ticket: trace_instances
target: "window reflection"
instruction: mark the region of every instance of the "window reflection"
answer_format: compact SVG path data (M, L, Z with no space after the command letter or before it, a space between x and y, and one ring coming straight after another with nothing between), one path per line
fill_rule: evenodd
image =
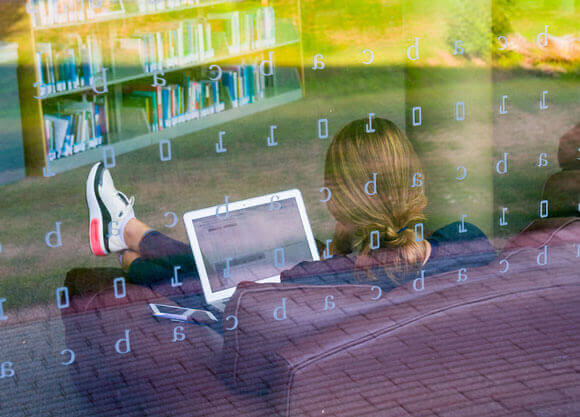
M483 414L577 415L578 313L576 271L580 256L580 223L577 6L566 0L420 1L198 0L10 0L0 4L0 334L0 407L2 415L241 415L245 416Z

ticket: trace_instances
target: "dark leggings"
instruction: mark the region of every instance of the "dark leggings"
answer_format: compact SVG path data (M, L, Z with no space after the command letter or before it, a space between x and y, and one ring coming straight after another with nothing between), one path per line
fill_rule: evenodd
M139 252L141 256L133 261L130 266L128 273L129 278L133 283L146 286L152 286L163 281L168 282L174 275L174 267L179 266L178 276L184 279L199 279L199 277L190 246L182 242L173 239L157 231L149 231L142 239L139 245Z
M136 259L131 263L128 273L128 278L132 283L150 287L157 293L168 298L183 307L210 310L220 320L222 312L206 303L190 246L167 236L157 231L150 231L142 239L139 246L140 257ZM179 285L175 287L169 284L175 273L174 267L181 267L177 272ZM208 325L218 333L223 334L222 321Z

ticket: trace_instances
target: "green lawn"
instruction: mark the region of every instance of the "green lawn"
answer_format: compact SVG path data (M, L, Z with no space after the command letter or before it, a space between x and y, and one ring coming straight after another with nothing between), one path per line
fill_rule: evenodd
M372 112L404 127L424 163L429 203L427 229L433 230L466 215L490 236L509 237L534 217L542 183L558 168L554 155L559 136L578 122L578 78L575 74L553 77L521 70L495 71L489 65L449 60L445 21L454 0L405 2L369 1L365 3L327 0L320 2L303 2L304 48L306 75L306 97L300 101L172 141L173 160L161 163L157 145L119 156L112 172L119 190L136 197L136 213L142 220L173 237L186 240L182 222L172 230L165 227L164 213L171 210L180 216L186 211L221 203L226 195L235 200L296 187L303 193L315 235L320 239L331 238L335 223L320 200L325 152L330 140L317 140L317 119L328 118L331 135L348 122ZM47 178L29 178L18 183L0 187L0 297L7 298L6 309L54 302L54 289L62 285L67 271L73 268L116 266L115 257L97 258L88 253L88 211L83 197L88 166ZM561 33L575 27L574 18L545 1L539 9L522 0L513 29L535 38L536 27L546 19L554 19L553 28ZM414 35L425 40L424 60L412 67L405 65L404 49ZM509 152L514 157L509 176L499 178L492 170L500 153ZM52 249L44 245L44 234L54 229L55 222L62 222L63 247ZM511 103L509 116L497 118L497 99L508 91ZM510 226L504 231L496 227L501 206L510 206ZM328 66L324 71L311 71L312 56L323 52ZM269 148L265 145L269 125L276 124L279 147ZM550 109L540 113L536 105L542 90L550 90ZM551 166L542 170L533 166L540 150L551 155ZM367 66L360 64L365 47L376 51L376 65ZM409 113L415 105L422 108L423 124L412 127ZM225 130L227 154L214 153L219 130ZM466 102L467 120L455 121L455 102ZM468 168L468 176L464 182L455 180L459 164ZM566 9L567 2L554 2Z

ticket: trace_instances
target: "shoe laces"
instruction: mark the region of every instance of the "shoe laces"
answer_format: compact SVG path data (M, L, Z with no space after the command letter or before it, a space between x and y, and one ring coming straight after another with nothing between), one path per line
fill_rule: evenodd
M134 196L132 196L129 198L123 193L119 191L117 191L119 195L123 197L123 199L127 202L126 205L126 209L127 211L131 211L134 205L135 200ZM125 212L120 212L119 215L119 217L123 217L124 213Z
M122 199L126 204L124 209L119 212L116 219L112 219L111 224L111 235L119 235L121 231L120 228L123 217L133 209L135 200L134 196L131 196L131 198L127 198L125 194L117 190L117 193Z

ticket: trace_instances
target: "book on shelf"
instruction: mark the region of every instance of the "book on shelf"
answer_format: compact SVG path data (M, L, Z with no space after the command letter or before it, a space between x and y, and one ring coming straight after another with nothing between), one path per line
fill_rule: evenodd
M248 65L240 65L224 67L221 80L224 89L227 95L227 101L231 102L232 107L238 107L247 104L253 103L265 97L266 87L269 82L267 78L261 73L257 64L252 64Z
M36 49L36 66L37 78L41 96L75 89L91 85L95 76L103 69L103 57L101 43L95 35L89 35L83 40L80 35L72 34L65 34L59 42L38 42Z
M193 6L200 5L200 0L136 0L137 6L139 12L153 12Z
M123 103L124 119L129 120L136 125L127 127L133 133L138 132L143 133L161 131L186 122L223 111L227 108L233 108L256 102L266 97L266 89L272 84L271 77L266 77L259 71L259 64L248 64L232 65L223 68L221 80L217 81L207 79L210 74L201 72L201 80L197 80L190 74L182 74L180 81L169 83L164 86L137 85L125 87ZM146 126L146 131L142 128L144 121Z
M115 15L123 15L129 13L154 13L197 6L201 4L200 0L27 0L26 9L30 15L33 27L40 28L77 23L89 22Z
M129 89L123 104L123 109L129 109L129 112L143 115L142 119L146 120L148 131L160 131L185 122L225 110L225 104L220 98L220 86L218 81L204 80L199 81L193 80L185 74L181 82L154 87L148 86L137 86Z
M274 46L276 43L275 15L273 7L263 7L256 10L254 19L255 23L254 49L259 49Z
M82 101L64 100L59 103L59 112L44 113L44 124L47 154L49 160L59 159L100 146L106 137L109 130L107 115L108 109L107 99L93 96L92 101L88 101L84 96Z
M235 11L224 13L211 13L206 16L211 22L214 31L224 33L226 38L226 45L229 54L236 54L249 51L273 46L276 44L275 27L275 18L274 9L270 6L248 11Z
M212 45L212 32L209 22L204 18L185 20L167 25L164 29L159 31L135 34L128 38L116 38L115 43L115 74L126 72L130 68L138 61L145 73L159 72L165 70L198 62L202 62L214 56L214 51Z
M116 14L124 14L125 10L123 0L28 0L26 8L31 18L33 27L47 27L64 24L77 23L94 20Z

